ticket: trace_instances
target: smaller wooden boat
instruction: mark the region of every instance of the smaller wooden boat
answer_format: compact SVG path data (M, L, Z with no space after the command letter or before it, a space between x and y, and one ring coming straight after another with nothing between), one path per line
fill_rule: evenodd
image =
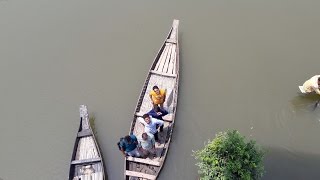
M100 152L95 136L90 125L88 113L86 105L80 105L80 124L75 143L72 155L70 166L69 176L69 180L105 180L104 166L103 159Z

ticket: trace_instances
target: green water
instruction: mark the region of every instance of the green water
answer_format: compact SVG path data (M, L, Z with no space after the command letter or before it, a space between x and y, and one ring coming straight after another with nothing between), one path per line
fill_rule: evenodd
M4 180L59 180L67 179L71 154L79 122L79 104L87 104L90 113L94 115L98 140L105 160L109 179L118 180L123 178L123 157L116 147L116 142L129 131L130 122L144 80L151 63L166 35L174 18L180 19L180 40L181 66L178 111L173 137L166 163L158 180L197 180L195 161L191 156L192 151L201 148L208 139L214 137L215 133L228 129L237 129L244 135L255 140L269 151L265 161L266 174L264 179L320 179L318 168L320 164L320 146L318 138L320 134L319 109L312 111L312 107L318 97L303 97L298 94L298 85L319 72L318 66L320 45L319 2L310 0L300 1L295 0L261 1L254 0L234 1L217 0L211 1L157 1L143 0L129 1L41 0L0 0L0 110L2 119L0 129L0 177Z

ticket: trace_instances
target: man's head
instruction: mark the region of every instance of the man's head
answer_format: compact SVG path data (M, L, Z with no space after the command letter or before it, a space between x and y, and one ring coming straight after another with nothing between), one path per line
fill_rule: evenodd
M142 139L146 141L148 138L148 137L147 133L143 133L142 135Z
M150 124L151 121L149 115L148 114L144 114L142 117L147 124Z
M124 137L126 138L124 138L126 142L130 144L131 142L131 138L128 134L127 136Z
M153 86L152 90L153 88L153 90L156 94L160 94L160 90L159 90L158 86Z

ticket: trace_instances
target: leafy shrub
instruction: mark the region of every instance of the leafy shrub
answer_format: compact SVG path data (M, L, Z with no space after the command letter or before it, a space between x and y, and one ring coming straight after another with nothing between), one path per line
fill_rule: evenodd
M254 180L258 179L262 177L264 172L263 161L265 151L256 145L255 141L250 140L249 142L245 142L245 137L241 136L239 132L235 130L231 131L218 133L215 138L211 141L202 149L194 152L193 154L199 162L196 164L199 168L200 180Z

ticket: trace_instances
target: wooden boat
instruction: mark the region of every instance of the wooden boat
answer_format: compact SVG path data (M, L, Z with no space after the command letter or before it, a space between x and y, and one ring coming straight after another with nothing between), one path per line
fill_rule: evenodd
M69 180L105 180L104 166L103 159L96 140L94 134L90 125L88 111L86 105L80 105L80 124L75 143L72 155L70 166L69 176Z
M148 179L157 179L165 160L168 151L175 119L176 112L178 91L179 75L179 54L178 31L179 20L174 20L168 35L155 58L151 66L143 87L134 113L134 116L129 133L132 133L138 137L144 132L144 127L137 119L152 109L152 104L148 93L151 91L153 86L157 85L161 89L166 89L167 94L165 103L164 104L164 108L170 113L164 119L164 131L159 134L163 137L159 137L162 142L160 145L156 144L157 153L155 158L150 157L146 158L126 157L125 160L125 170L124 174L125 180Z

